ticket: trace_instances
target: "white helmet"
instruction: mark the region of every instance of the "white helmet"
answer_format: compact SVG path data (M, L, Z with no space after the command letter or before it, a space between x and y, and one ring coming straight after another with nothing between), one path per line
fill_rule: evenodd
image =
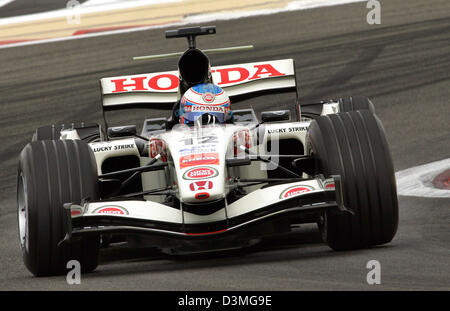
M215 122L224 123L227 121L230 114L230 103L229 98L225 93L223 89L211 83L205 83L203 84L199 84L192 87L185 92L180 103L179 118L181 124L191 124L198 119L201 118L203 124L205 119L207 123Z

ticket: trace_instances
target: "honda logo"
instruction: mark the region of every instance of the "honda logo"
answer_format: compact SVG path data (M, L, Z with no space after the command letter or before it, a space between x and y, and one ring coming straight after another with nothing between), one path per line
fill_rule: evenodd
M213 182L211 181L198 181L190 184L190 190L193 191L205 190L212 189L213 185Z

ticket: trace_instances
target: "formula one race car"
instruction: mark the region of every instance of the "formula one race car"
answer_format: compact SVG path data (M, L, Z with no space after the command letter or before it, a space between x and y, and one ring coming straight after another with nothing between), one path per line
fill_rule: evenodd
M19 235L25 265L34 275L41 276L64 273L68 260L79 260L83 272L93 271L98 265L99 248L126 242L139 247L156 247L171 254L222 250L249 246L267 236L291 231L292 225L304 223L317 223L325 242L336 251L370 247L390 242L396 233L398 221L398 206L393 165L382 125L375 113L373 104L366 97L349 97L301 106L296 95L294 121L289 110L265 111L258 118L253 109L230 109L238 100L264 94L297 93L294 60L288 59L211 67L206 53L220 52L220 49L202 51L196 48L196 36L215 33L214 25L166 31L166 38L187 37L189 47L178 60L178 71L134 75L101 79L103 117L105 125L78 123L39 127L20 155L17 191ZM134 106L169 109L171 117L146 119L139 134L135 125L108 127L106 111ZM225 51L244 50L250 46L221 49ZM161 58L175 55L169 54L141 58Z

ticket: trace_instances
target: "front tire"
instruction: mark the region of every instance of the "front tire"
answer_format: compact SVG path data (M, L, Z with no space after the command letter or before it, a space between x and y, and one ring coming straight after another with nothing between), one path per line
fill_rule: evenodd
M95 200L99 198L97 182L97 173L94 156L88 145L84 141L68 140L44 141L31 142L22 150L19 161L17 191L19 236L24 262L29 271L36 276L45 276L65 274L67 261L74 259L79 261L83 272L93 271L98 266L99 236L86 237L58 246L59 242L64 238L67 228L63 205L65 203L71 203L80 204L83 199Z
M316 173L321 173L327 177L340 174L343 188L344 205L355 213L332 215L327 213L321 228L325 242L335 250L346 250L370 247L390 242L396 233L398 224L398 205L394 170L383 128L379 119L369 110L361 110L323 116L318 118L311 123L308 133L308 151L313 154L316 160Z

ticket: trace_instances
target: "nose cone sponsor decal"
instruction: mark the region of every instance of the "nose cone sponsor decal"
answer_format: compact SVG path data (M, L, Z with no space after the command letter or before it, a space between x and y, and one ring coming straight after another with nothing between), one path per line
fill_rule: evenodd
M190 180L201 179L205 179L212 178L218 176L218 171L214 168L206 166L201 167L193 168L187 171L183 174L183 179Z
M126 215L130 214L128 212L125 208L118 206L103 206L94 210L93 213L98 214L117 215Z
M195 196L195 198L199 200L208 199L210 195L208 194L210 193L204 192L200 192L202 193L197 193Z
M179 150L179 153L183 155L191 154L206 153L212 153L217 151L217 145L215 144L204 144L206 145L201 145L193 146L185 148Z
M219 154L217 153L201 153L199 154L192 154L180 157L180 169L191 166L206 165L219 165Z
M192 183L191 182L190 187L189 185L191 191L208 190L213 188L213 182L211 181L197 181Z
M314 188L310 186L302 185L297 185L286 189L281 193L280 198L281 199L286 199L314 190Z

